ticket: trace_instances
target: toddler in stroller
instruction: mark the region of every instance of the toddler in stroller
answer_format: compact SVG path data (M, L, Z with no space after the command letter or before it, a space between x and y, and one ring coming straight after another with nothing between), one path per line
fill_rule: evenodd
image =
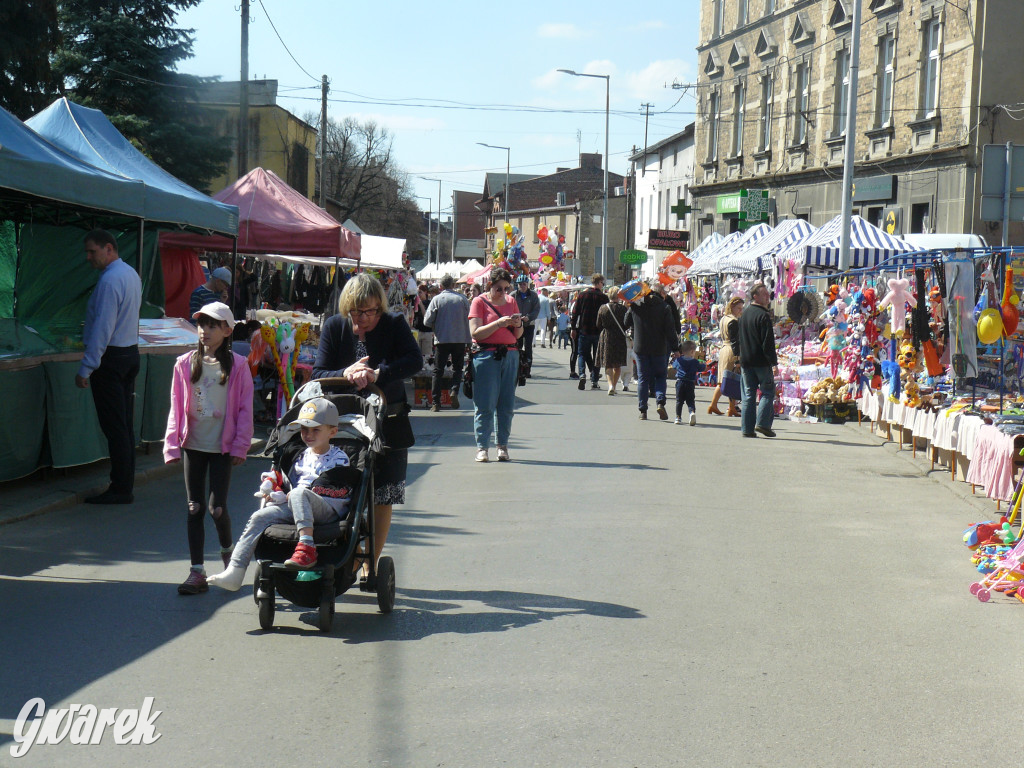
M370 567L370 577L359 586L366 591L376 591L381 612L390 612L394 602L394 569L392 559L382 557L375 566L363 553L373 551L372 479L374 458L381 449L376 416L384 401L379 395L324 394L320 382L312 382L301 389L271 435L266 449L273 457L277 475L286 477L290 489L256 494L267 496L269 503L253 513L235 547L227 570L208 579L209 583L233 591L241 587L249 561L255 554L259 568L253 588L262 627L268 630L273 624L276 591L297 605L320 608L320 629L327 631L333 620L335 597L353 585L358 564L365 560Z

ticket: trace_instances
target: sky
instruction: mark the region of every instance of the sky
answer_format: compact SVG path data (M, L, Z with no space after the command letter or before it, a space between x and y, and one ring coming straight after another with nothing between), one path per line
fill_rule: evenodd
M438 211L438 178L441 182L442 218L450 216L452 189L482 191L485 172L505 173L507 156L513 173L546 174L560 167L576 167L580 151L605 153L605 80L559 74L558 68L610 76L609 171L625 175L632 147L644 147L645 104L651 104L646 136L649 144L678 132L695 119L693 90L671 87L696 82L699 0L651 0L629 3L606 0L547 2L527 0L514 4L467 2L417 3L400 0L355 3L344 0L252 0L249 39L249 77L279 80L278 103L301 117L320 108L320 77L326 73L330 82L328 117L337 120L349 117L377 122L393 135L393 155L411 179L420 209ZM194 30L194 57L178 65L181 72L238 81L240 70L240 4L235 0L207 0L178 16L178 25ZM511 148L509 152L477 146L477 141Z

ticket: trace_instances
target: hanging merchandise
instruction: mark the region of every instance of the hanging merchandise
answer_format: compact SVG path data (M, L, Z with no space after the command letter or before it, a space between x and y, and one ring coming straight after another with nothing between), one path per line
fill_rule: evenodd
M906 315L906 304L916 308L917 301L909 291L909 281L905 278L890 278L888 282L889 291L878 305L879 310L891 305L891 331L893 335L900 335L905 331Z
M977 329L973 310L974 306L974 262L968 257L954 257L947 260L944 267L947 290L947 312L950 322L950 332L951 362L957 379L971 379L978 375L977 346Z
M1000 308L1004 334L1009 337L1016 333L1020 318L1018 308L1019 299L1015 292L1013 282L1013 268L1007 265L1004 285L1003 296Z

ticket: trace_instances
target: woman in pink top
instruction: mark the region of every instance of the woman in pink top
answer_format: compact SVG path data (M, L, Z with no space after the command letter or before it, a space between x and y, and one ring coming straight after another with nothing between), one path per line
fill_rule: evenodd
M509 461L507 444L511 428L519 366L519 353L516 348L516 342L523 332L523 324L516 302L505 295L512 288L512 278L507 270L496 266L491 272L488 292L473 299L469 313L469 322L472 338L480 350L472 357L473 373L474 427L477 449L476 462L487 462L489 442L493 431L496 439L498 461Z
M212 515L221 547L221 558L226 568L232 552L232 533L227 507L227 497L232 467L245 462L253 433L253 381L246 359L230 350L228 341L235 323L229 307L219 301L205 305L192 316L197 321L198 349L178 357L173 370L170 408L164 442L165 463L183 462L188 508L187 529L191 566L188 578L177 588L180 595L191 595L208 591L204 563L206 510Z

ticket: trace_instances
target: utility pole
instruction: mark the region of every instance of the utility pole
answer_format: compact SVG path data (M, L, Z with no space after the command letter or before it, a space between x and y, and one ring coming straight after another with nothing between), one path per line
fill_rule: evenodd
M327 98L329 90L327 74L322 76L322 96L320 126L320 194L319 199L320 203L320 207L326 210L325 202L326 198L325 187L326 189L325 164L325 160L327 152L326 144L328 127L327 116Z
M645 122L644 154L642 160L642 167L641 176L645 178L646 164L646 158L648 139L648 129L649 111L653 104L645 103L640 106L646 108Z
M238 162L237 175L239 179L248 172L248 113L249 101L248 82L249 78L248 69L248 49L249 45L248 28L250 21L250 0L241 0L241 53L240 94L238 136Z

